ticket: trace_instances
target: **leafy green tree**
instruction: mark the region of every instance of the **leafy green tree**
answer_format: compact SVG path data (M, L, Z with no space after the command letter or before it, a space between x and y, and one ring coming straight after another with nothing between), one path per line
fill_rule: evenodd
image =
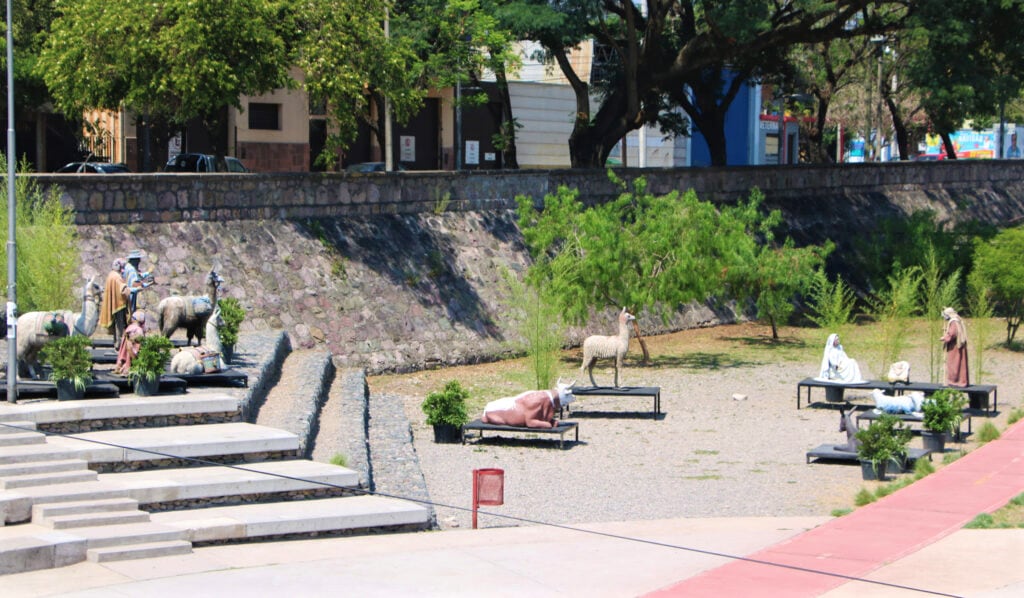
M682 107L701 130L713 151L712 164L725 165L725 137L718 118L728 107L728 92L708 82L727 66L744 75L760 77L775 72L785 50L797 45L863 36L894 28L902 11L883 11L878 8L905 4L894 0L796 0L785 2L762 0L699 1L695 0L646 0L644 10L634 0L586 0L575 2L549 2L545 0L519 0L519 4L532 11L529 18L530 38L539 42L569 80L576 97L574 128L569 141L572 167L603 167L612 148L629 132L647 124L660 126L668 135L684 134L684 124L667 108ZM596 45L595 71L589 79L574 70L568 52L584 41L593 39ZM704 91L687 106L681 92L688 87ZM591 97L598 94L599 107L592 110ZM868 18L859 18L869 7L873 9Z
M633 180L632 186L610 174L623 191L613 201L586 207L579 199L578 191L563 187L545 197L539 208L531 197L517 196L520 229L534 262L527 275L531 285L548 289L568 322L582 325L593 311L613 307L628 307L633 314L645 310L666 320L679 306L692 301L706 301L716 297L752 297L747 287L758 270L762 255L757 239L766 239L782 217L776 210L765 215L761 210L762 195L755 190L747 201L718 206L699 199L692 190L656 196L648 192L644 178ZM645 360L649 358L645 342L638 333Z
M975 366L974 378L977 384L982 384L986 372L984 368L987 347L992 331L992 318L994 313L990 289L984 286L984 282L978 277L968 277L968 305L972 318L972 332L970 338L973 345L971 353Z
M151 122L165 123L168 128L179 128L193 118L202 118L210 130L223 134L215 152L224 155L226 135L225 106L239 107L242 95L255 95L292 84L287 70L294 64L293 46L298 33L291 0L219 0L215 2L195 2L188 0L53 0L56 14L35 68L53 96L57 108L69 115L81 115L85 110L127 108Z
M852 290L839 275L834 282L830 281L823 268L819 268L811 280L807 292L809 307L808 319L821 328L838 331L842 334L841 329L853 322L853 311L856 304L856 297Z
M16 218L17 300L19 313L41 310L80 308L74 301L80 300L81 279L81 267L78 238L74 211L61 203L61 190L54 186L45 192L32 177L18 176L16 180ZM0 227L7 231L8 215L5 196L4 207L0 216ZM7 245L0 246L0 258L3 264L7 263ZM8 283L6 266L3 266L0 278L5 289ZM0 179L6 187L6 173Z
M1019 226L999 232L995 237L988 241L979 240L975 246L974 261L974 270L971 275L971 286L991 289L991 295L996 307L996 312L1006 319L1006 344L1012 344L1024 314L1024 262L1021 258L1024 254L1024 227Z
M511 302L506 308L506 313L512 317L517 324L522 338L529 366L534 376L535 388L545 389L554 387L554 378L565 336L565 328L549 289L544 287L536 288L521 282L512 272L506 271L503 277L509 286Z
M781 246L774 246L769 243L758 244L750 267L747 282L740 288L745 288L754 298L758 319L767 319L771 327L773 340L779 340L778 327L787 323L796 306L794 302L797 295L807 290L813 283L815 275L832 249L831 244L824 248L816 246L796 248L791 239L787 239Z

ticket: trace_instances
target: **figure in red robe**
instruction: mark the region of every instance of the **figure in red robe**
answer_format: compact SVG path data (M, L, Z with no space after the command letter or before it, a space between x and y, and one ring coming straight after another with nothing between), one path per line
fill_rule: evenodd
M969 377L967 343L967 331L961 318L953 308L948 307L943 310L943 317L946 321L944 333L941 339L946 354L945 365L945 384L949 386L964 387L969 386Z

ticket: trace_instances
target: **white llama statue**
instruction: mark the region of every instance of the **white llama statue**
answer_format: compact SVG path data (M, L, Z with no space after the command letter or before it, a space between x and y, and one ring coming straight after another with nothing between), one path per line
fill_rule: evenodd
M53 320L55 316L60 316L67 325L69 335L91 336L96 330L99 318L99 308L103 289L96 283L94 278L90 278L84 286L82 296L82 310L77 313L65 310L27 312L17 317L17 341L16 345L19 377L38 378L40 374L39 352L48 342L58 336L48 334L45 329L46 323Z
M613 336L593 335L585 339L583 346L583 361L580 369L581 373L586 369L592 385L597 386L593 376L593 369L598 359L615 358L615 366L614 387L619 388L619 373L623 365L623 359L629 348L629 322L635 320L634 316L629 314L624 307L618 317L619 330L617 335Z

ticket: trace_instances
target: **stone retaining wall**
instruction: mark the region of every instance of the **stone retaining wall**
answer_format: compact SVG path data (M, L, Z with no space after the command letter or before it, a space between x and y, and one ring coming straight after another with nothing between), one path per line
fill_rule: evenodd
M203 294L203 276L213 266L226 279L226 295L239 298L248 313L242 332L285 331L293 347L329 349L339 367L365 367L372 374L492 360L516 354L522 349L509 308L510 294L504 282L504 272L520 273L530 264L511 207L513 195L524 192L538 199L561 184L577 187L587 201L599 201L617 192L603 171L512 171L488 173L404 173L387 175L299 174L233 175L149 175L70 177L66 175L36 175L43 184L63 183L66 199L78 208L84 275L105 276L112 258L138 247L147 253L142 268L153 271L158 284L143 293L142 305L153 314L159 299L170 294ZM780 209L797 244L837 242L834 262L854 253L857 240L869 240L880 219L931 209L940 222L980 221L1003 226L1024 220L1024 161L965 161L957 163L907 163L834 167L630 170L628 176L644 174L654 194L693 187L701 197L726 201L747 195L754 185L765 191L767 207ZM667 323L640 313L644 334L729 322L738 316L730 309L690 304ZM615 332L613 307L581 328L569 330L565 344L575 347L586 334Z

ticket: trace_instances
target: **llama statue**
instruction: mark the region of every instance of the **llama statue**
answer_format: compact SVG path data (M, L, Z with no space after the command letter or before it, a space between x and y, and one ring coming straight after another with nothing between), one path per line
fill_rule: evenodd
M168 338L179 328L186 329L187 344L191 345L194 337L197 346L203 343L206 325L217 304L218 296L218 290L223 280L214 269L207 274L205 281L207 294L202 296L170 296L160 301L157 307L158 317L158 327L162 334Z
M58 317L69 325L67 333L71 335L91 336L96 330L99 318L99 307L103 290L91 277L83 288L81 312L77 313L64 310L28 312L17 317L17 351L19 376L26 378L39 378L41 374L39 360L39 352L49 341L64 334L51 334L46 329L46 325Z
M215 307L205 326L205 334L206 344L198 347L184 347L172 357L170 364L170 373L175 374L201 374L207 371L202 361L203 356L213 353L218 355L217 371L222 371L227 369L222 356L222 344L219 337L219 328L224 324L219 307Z
M593 335L585 339L583 346L583 361L580 369L581 373L586 369L592 385L597 386L593 376L593 368L598 359L615 357L615 366L614 387L619 388L619 373L622 368L624 357L628 350L629 344L629 332L628 323L636 319L623 308L618 317L619 330L617 335L611 336Z

